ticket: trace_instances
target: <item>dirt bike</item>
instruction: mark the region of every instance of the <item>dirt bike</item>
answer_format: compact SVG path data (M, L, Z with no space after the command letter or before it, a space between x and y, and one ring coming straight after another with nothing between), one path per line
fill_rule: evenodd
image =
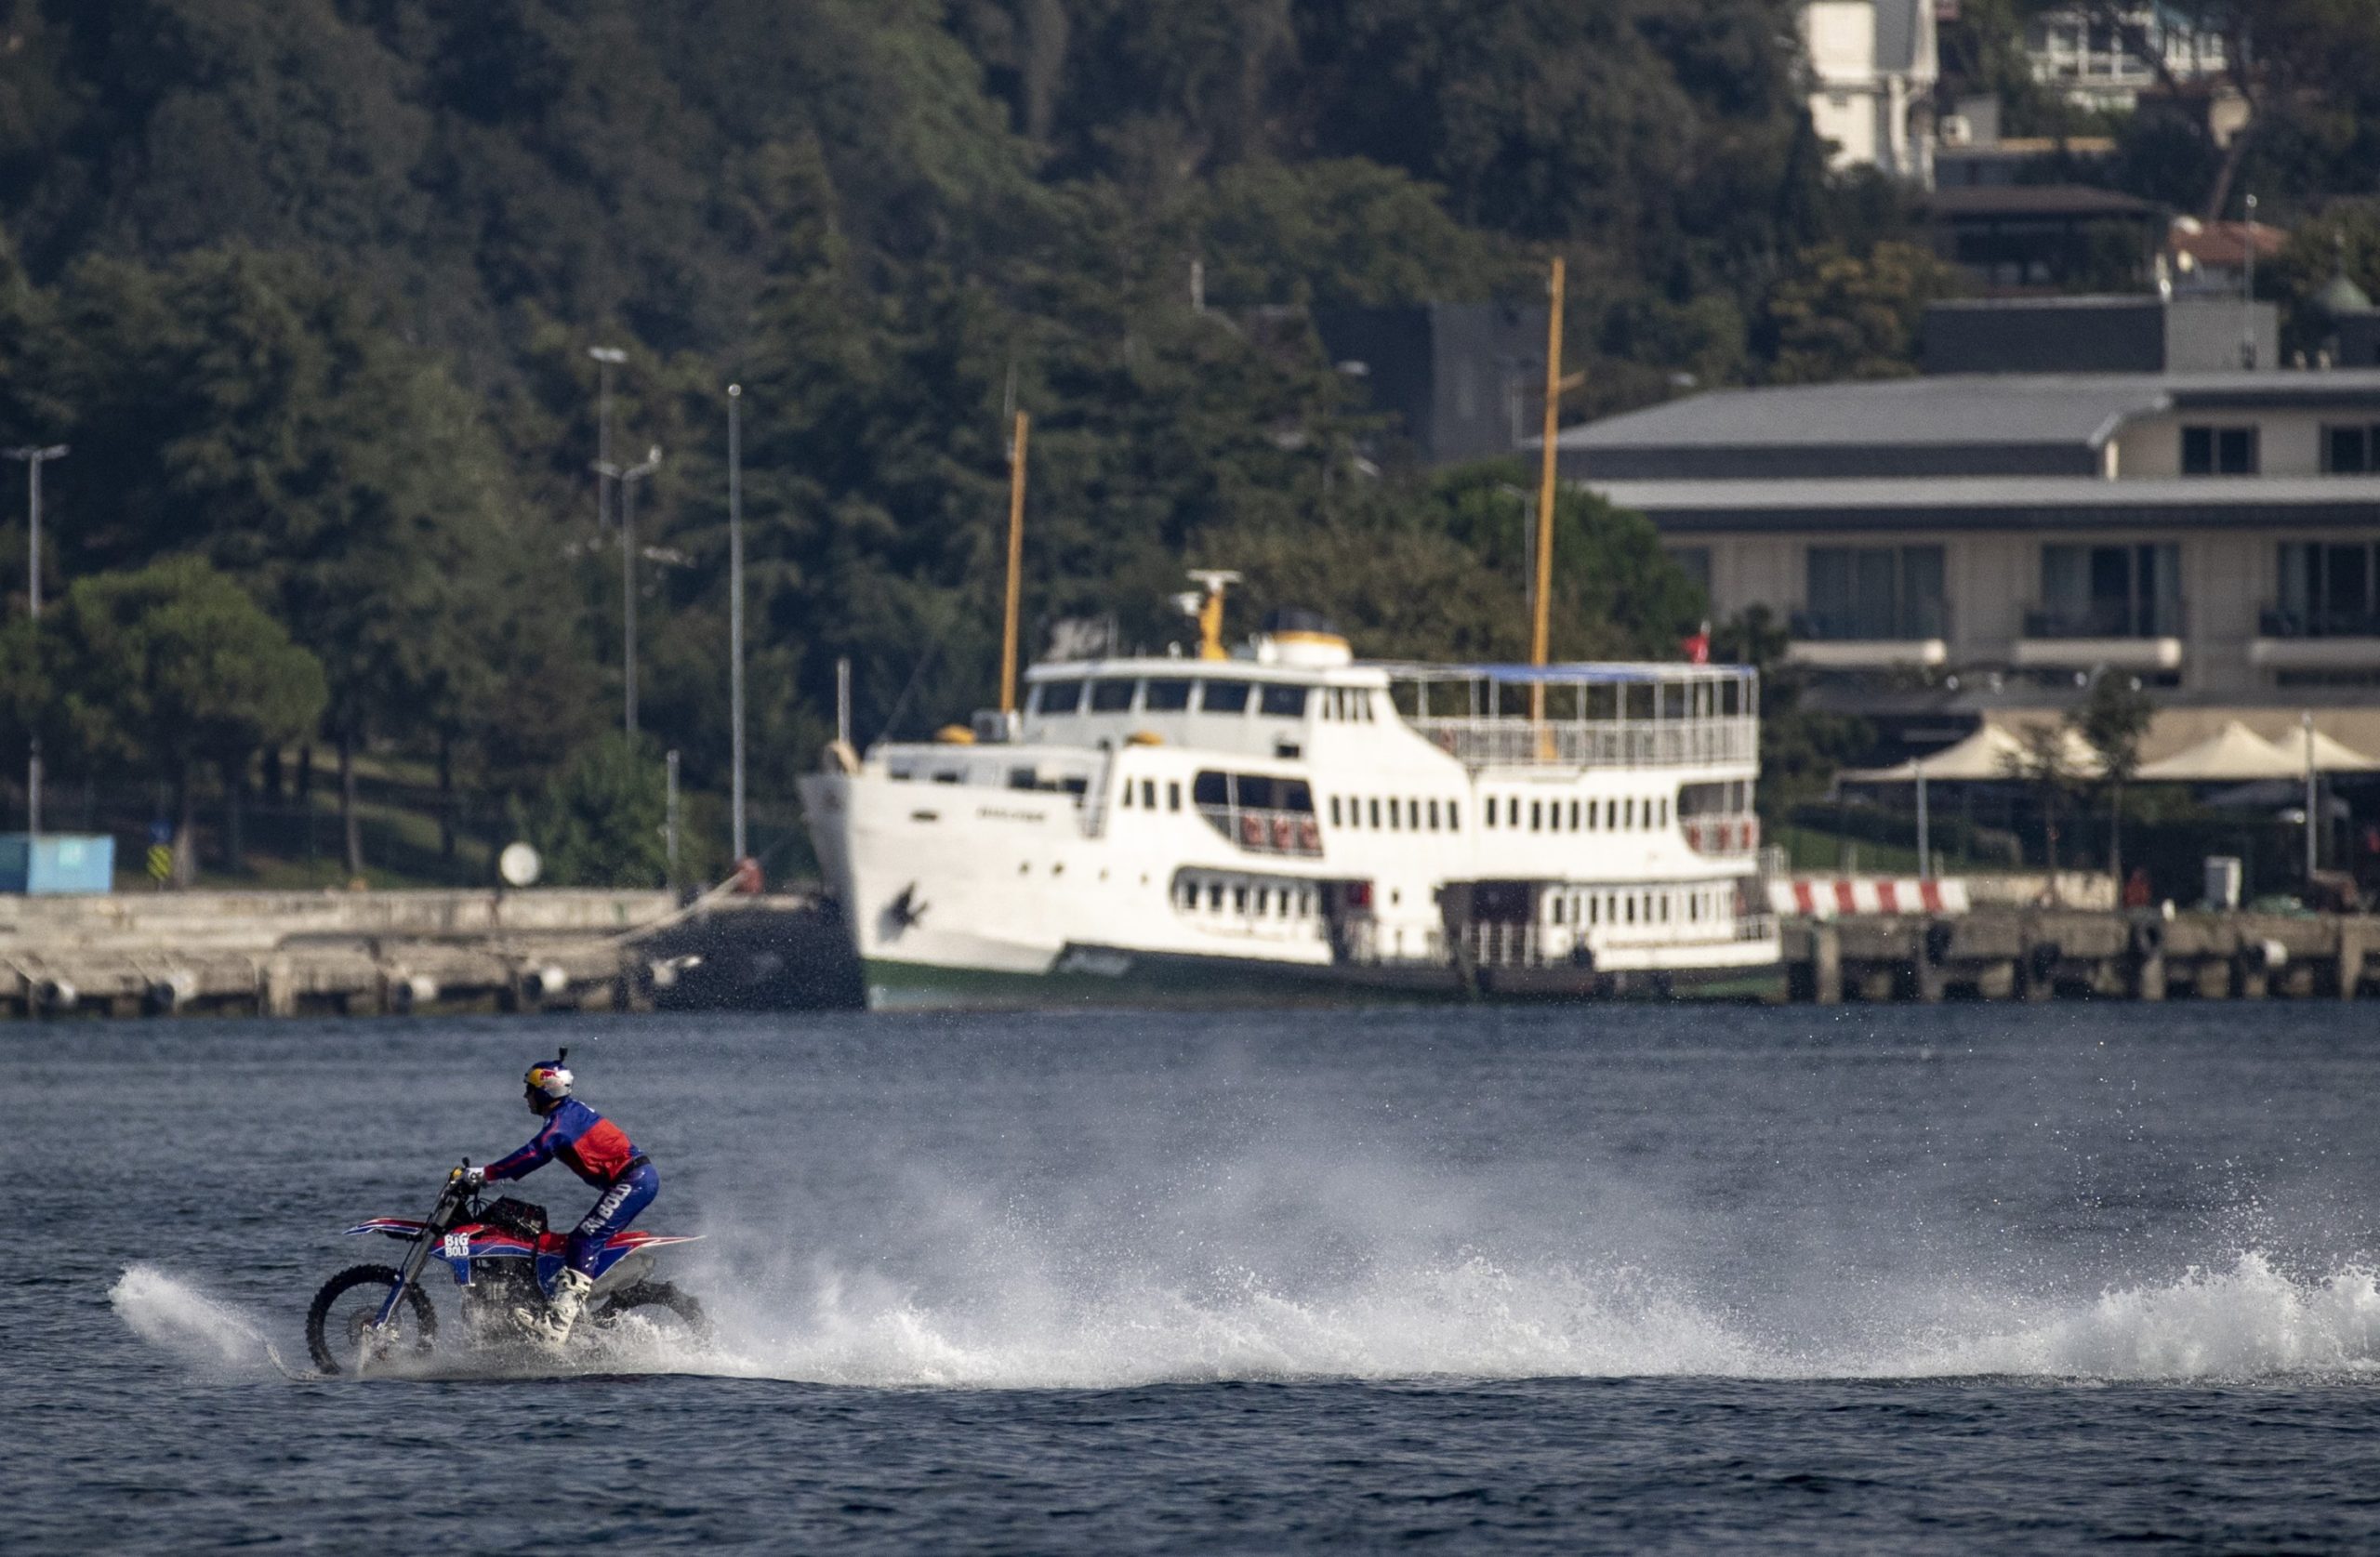
M360 1371L403 1357L426 1358L438 1341L438 1315L420 1277L432 1257L445 1262L458 1288L465 1332L473 1345L499 1347L526 1340L515 1310L541 1313L564 1261L567 1236L549 1229L544 1207L510 1197L483 1199L457 1168L425 1220L378 1217L345 1230L349 1235L380 1234L409 1245L402 1265L361 1264L339 1273L319 1289L307 1314L308 1350L321 1372ZM655 1248L696 1240L631 1230L612 1234L597 1257L594 1287L577 1333L602 1334L634 1312L698 1338L707 1332L700 1302L670 1283L649 1280Z

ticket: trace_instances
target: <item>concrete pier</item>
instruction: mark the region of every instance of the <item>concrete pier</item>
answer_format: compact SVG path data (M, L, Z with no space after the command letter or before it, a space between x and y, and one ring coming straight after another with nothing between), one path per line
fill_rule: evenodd
M724 897L688 908L668 892L546 891L133 894L0 898L0 1015L39 1019L82 1014L371 1014L440 1010L635 1009L661 1007L833 1006L855 1003L859 982L840 924L808 896Z
M1788 921L1782 930L1789 996L1826 1004L1856 1000L1967 998L2040 1000L2079 996L2161 1001L2175 998L2358 998L2374 981L2373 953L2380 950L2380 925L2368 916L2132 913L2032 908L1980 910L1956 917L1886 917Z

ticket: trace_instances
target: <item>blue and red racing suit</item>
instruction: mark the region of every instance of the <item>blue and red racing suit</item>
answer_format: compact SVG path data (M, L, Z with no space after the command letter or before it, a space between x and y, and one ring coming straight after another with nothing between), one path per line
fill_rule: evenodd
M483 1169L489 1182L519 1179L557 1157L583 1181L603 1192L596 1204L568 1237L566 1258L569 1267L591 1277L597 1254L611 1235L626 1228L653 1201L658 1191L658 1172L636 1148L624 1130L577 1100L565 1098L548 1115L536 1135L524 1146Z

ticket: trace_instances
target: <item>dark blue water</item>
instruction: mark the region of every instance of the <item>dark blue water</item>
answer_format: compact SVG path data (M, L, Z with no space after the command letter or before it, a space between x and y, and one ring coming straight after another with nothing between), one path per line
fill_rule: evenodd
M19 1025L0 1036L0 1129L11 1149L17 1280L0 1290L0 1487L9 1550L760 1548L1074 1551L1382 1547L2034 1551L2122 1540L2212 1550L2336 1550L2380 1541L2380 1035L2371 1008L2310 1005L1923 1009L1859 1013L1644 1007L1557 1011ZM454 1353L419 1377L298 1381L306 1300L331 1273L397 1247L337 1235L365 1214L418 1214L456 1156L489 1157L527 1137L517 1073L564 1040L587 1098L626 1125L665 1178L647 1227L705 1234L670 1273L710 1302L712 1339L635 1334L557 1374ZM549 1168L531 1194L573 1217L591 1194Z

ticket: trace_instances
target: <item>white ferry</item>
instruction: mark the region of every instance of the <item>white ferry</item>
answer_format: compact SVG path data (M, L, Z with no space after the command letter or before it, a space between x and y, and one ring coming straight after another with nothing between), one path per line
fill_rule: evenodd
M1220 584L1210 582L1200 653L1037 664L1021 714L986 714L931 743L878 745L863 758L840 741L800 789L827 888L840 901L876 1006L1045 1000L1064 995L1278 994L1281 985L1546 997L1755 981L1779 964L1778 936L1757 877L1757 680L1751 668L1679 664L1426 665L1355 663L1344 640L1312 618L1276 619L1235 653L1222 648Z

